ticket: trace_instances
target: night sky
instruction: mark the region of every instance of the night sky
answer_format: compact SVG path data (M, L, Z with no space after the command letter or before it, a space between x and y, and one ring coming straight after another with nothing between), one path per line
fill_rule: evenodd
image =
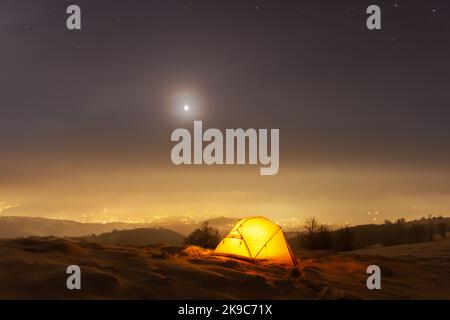
M241 217L258 214L281 221L317 216L323 222L341 224L378 223L388 219L450 214L450 4L446 1L340 1L226 0L85 1L1 0L0 10L0 215L23 215L73 219L81 221L134 221L191 217L199 219L218 216ZM280 172L274 176L259 176L259 166L174 166L170 159L172 130L182 127L192 130L193 120L202 120L205 128L280 128ZM82 12L82 31L69 31L66 27L66 7L71 4L80 5ZM366 7L371 4L380 5L382 12L382 30L371 31L366 28ZM187 114L181 108L188 103L191 109Z

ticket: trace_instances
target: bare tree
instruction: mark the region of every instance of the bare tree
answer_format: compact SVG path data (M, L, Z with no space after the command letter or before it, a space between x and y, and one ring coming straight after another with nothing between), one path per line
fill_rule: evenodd
M216 247L220 241L220 238L218 230L210 225L208 221L205 221L185 239L184 243L187 245L194 245L199 246L205 248L209 248L211 249Z
M339 229L334 232L333 236L333 240L332 244L334 249L340 251L350 251L354 249L354 237L352 228L348 226Z
M447 225L444 220L444 222L441 222L437 224L437 231L444 240L446 237L447 229Z
M433 241L434 239L435 230L434 225L433 223L429 223L428 226L427 231L427 235L428 241Z
M326 250L331 248L331 233L329 229L326 225L320 224L314 216L313 218L306 220L304 226L305 232L299 235L299 241L301 246L310 249L314 250L318 249L322 250Z

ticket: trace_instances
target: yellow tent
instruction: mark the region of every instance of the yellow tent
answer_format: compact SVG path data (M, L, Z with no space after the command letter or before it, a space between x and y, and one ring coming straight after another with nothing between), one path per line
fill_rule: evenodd
M269 262L285 264L292 266L296 266L296 260L288 244L285 239L283 232L280 226L263 217L251 217L239 221L230 232L219 244L215 250L215 254L220 255L231 256L252 261L265 260Z

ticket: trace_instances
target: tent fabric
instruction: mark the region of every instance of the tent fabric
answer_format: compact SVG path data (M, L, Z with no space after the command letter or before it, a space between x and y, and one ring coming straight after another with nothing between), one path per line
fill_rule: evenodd
M230 232L219 244L215 250L215 254L240 258L252 261L265 260L269 262L284 264L291 266L296 266L296 261L282 231L281 227L264 217L251 217L239 221Z

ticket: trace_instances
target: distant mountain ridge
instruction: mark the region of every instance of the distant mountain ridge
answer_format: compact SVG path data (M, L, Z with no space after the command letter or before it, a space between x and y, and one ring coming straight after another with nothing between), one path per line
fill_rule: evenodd
M68 220L49 219L45 218L35 217L5 216L0 218L0 238L13 238L33 236L37 236L74 237L78 237L109 232L115 229L133 229L139 227L144 227L148 225L139 225L119 222L115 223L84 223Z
M39 217L17 216L0 216L0 239L36 236L44 237L48 236L63 237L82 237L101 234L111 232L114 230L126 230L146 228L155 229L155 228L168 229L185 236L199 226L193 223L187 224L175 221L171 223L157 224L138 224L118 222L108 223L85 223L69 220L52 219ZM210 225L218 229L222 235L226 234L238 220L237 218L219 217L209 219Z

